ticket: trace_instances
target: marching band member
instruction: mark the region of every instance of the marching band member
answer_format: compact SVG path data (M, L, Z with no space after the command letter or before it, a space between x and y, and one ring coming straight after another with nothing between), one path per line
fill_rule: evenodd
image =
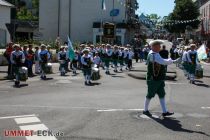
M128 70L128 66L129 56L128 48L125 48L124 57L126 68L126 70Z
M91 55L89 53L89 48L88 50L87 48L83 50L84 55L81 57L81 62L83 66L83 71L85 79L85 85L90 85L91 83L91 66L93 62Z
M195 51L196 46L195 44L191 44L190 47L190 49L187 54L188 64L189 62L189 68L190 82L191 84L195 84L195 78L196 66L199 62L198 61L198 57L196 49Z
M124 71L122 69L124 65L124 47L121 47L119 53L119 59L120 67L120 71Z
M105 69L105 52L106 54L105 44L102 44L99 50L99 55L100 57L102 62L101 63L102 68Z
M145 101L143 114L150 116L152 116L148 109L150 101L155 95L156 93L159 97L160 103L162 110L162 115L163 117L173 115L174 113L168 111L166 107L165 98L165 91L164 86L165 88L165 82L164 82L166 74L166 72L165 65L169 65L176 61L171 60L173 59L164 59L160 56L159 52L161 47L160 45L164 42L157 40L155 40L150 42L150 45L152 48L148 55L147 66L148 64L147 71L147 78L148 92Z
M41 46L41 51L39 53L39 57L41 72L41 77L40 78L44 80L46 79L46 66L48 62L50 59L50 55L48 50L47 50L45 45L43 43Z
M61 48L59 52L58 53L58 61L60 62L60 66L59 69L62 77L63 76L64 76L66 72L65 67L65 66L67 59L67 54L65 50L65 46L61 46Z
M105 71L106 74L110 74L109 69L111 59L112 53L111 45L109 44L107 44L106 47L105 60L106 73Z
M94 64L98 65L97 66L97 68L99 68L101 63L101 59L98 52L97 53L96 51L95 56L93 59Z
M72 59L72 64L73 74L75 74L76 76L77 65L79 58L79 52L77 51L75 51L75 55L73 61Z
M188 65L188 61L187 54L189 50L189 47L187 46L185 46L184 51L182 57L182 63L183 67L184 75L187 76L188 80L190 78L189 75L188 70L189 66Z
M129 48L128 53L128 69L131 70L132 66L132 61L134 54L132 50L130 49L132 48Z
M118 72L117 68L118 66L119 53L118 46L114 46L114 50L112 54L113 63L114 65L114 72Z
M20 77L19 69L23 66L25 61L25 57L24 53L19 49L21 49L19 44L14 44L13 47L15 50L11 53L10 60L12 64L13 70L14 71L16 80L15 81L15 86L19 86L20 82L19 75Z

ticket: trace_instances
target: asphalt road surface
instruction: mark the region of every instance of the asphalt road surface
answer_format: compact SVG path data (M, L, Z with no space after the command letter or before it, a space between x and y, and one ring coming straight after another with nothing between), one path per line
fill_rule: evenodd
M166 81L167 102L167 106L170 111L176 112L172 117L165 119L160 118L161 110L157 96L151 101L150 109L153 114L152 118L142 115L142 111L145 97L147 90L146 81L134 79L127 75L127 72L114 74L113 71L110 76L105 75L103 70L101 70L102 77L99 81L95 82L94 86L85 86L82 74L80 70L78 75L74 76L70 73L65 77L61 77L57 72L58 66L54 65L54 70L56 73L48 76L50 79L46 81L42 81L37 77L29 79L26 84L24 82L21 88L13 88L13 81L0 81L0 140L77 140L158 140L210 140L210 92L209 88L210 82L210 66L205 66L205 77L197 81L195 85L190 85L184 76L182 71L173 65L171 68L177 71L177 80L173 81ZM38 137L34 136L24 137L5 137L7 130L47 130L51 131L55 134L59 132L61 136ZM136 67L143 65L138 63L133 65Z

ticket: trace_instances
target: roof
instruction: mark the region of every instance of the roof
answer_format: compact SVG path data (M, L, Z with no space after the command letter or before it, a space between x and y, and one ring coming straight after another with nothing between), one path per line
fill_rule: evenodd
M15 7L13 6L15 5L13 5L8 2L4 0L0 0L0 6Z

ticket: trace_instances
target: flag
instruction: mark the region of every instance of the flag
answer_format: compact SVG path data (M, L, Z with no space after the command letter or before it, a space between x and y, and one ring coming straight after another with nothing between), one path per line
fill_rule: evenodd
M75 54L73 46L71 41L68 35L68 47L69 55L68 53L69 58L71 61L75 58Z
M101 6L102 10L106 10L106 7L105 0L100 0L102 1Z
M197 51L198 57L199 60L203 60L207 59L206 46L204 44L201 46L200 47Z

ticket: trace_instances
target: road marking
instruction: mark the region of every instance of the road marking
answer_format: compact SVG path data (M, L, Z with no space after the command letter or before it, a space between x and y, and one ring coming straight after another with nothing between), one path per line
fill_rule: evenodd
M33 117L37 115L34 114L30 114L32 115L26 115L16 116L12 116L0 117L0 120L7 119L21 118L26 117Z
M34 125L29 125L19 126L21 130L32 130L36 131L41 130L50 130L43 124L36 124Z
M210 109L210 107L200 107L203 109Z
M27 117L23 118L15 118L16 123L19 124L33 123L41 122L39 118L35 117Z
M36 131L45 130L50 130L43 124L38 124L34 125L31 125L19 126L21 130L32 130L36 132ZM58 140L53 136L39 136L35 135L33 136L27 136L26 139L29 140Z
M116 112L129 111L143 111L143 109L106 109L104 110L97 110L97 112Z

